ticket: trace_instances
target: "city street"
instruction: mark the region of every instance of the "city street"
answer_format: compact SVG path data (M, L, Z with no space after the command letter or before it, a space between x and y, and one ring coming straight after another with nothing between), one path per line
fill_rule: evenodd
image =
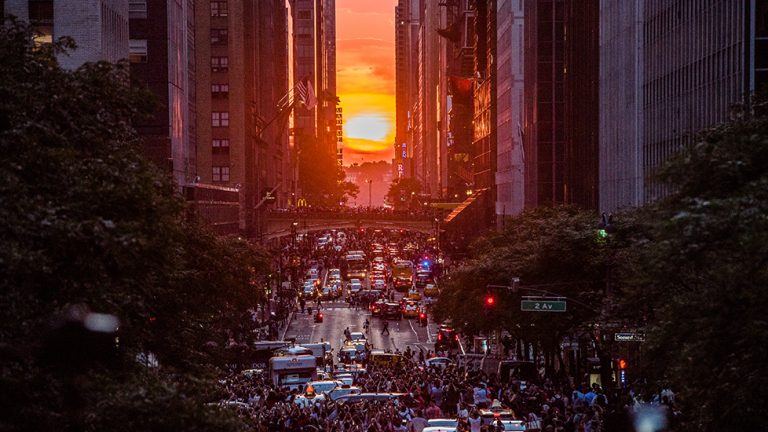
M421 349L425 351L434 350L434 337L437 327L432 321L427 327L420 326L416 320L404 318L400 320L389 320L389 335L381 333L385 320L377 317L371 317L370 312L364 309L350 308L346 302L337 301L321 305L324 316L324 323L315 323L312 315L298 311L294 315L286 333L286 339L295 338L297 344L325 341L330 341L333 349L337 350L344 337L344 331L348 326L351 332L362 332L366 317L370 320L371 327L366 336L375 349L402 351L408 346L413 350Z

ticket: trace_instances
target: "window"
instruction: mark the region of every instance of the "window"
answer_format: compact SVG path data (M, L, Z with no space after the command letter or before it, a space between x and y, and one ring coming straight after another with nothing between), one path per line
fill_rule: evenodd
M228 182L230 179L230 168L227 166L212 166L212 182Z
M129 42L129 59L130 63L147 63L147 39L130 39Z
M212 153L216 154L229 153L229 139L212 139Z
M214 0L210 2L211 12L211 17L228 17L228 9L227 0Z
M228 84L211 84L211 88L212 96L215 97L227 97L228 95L229 88Z
M229 112L212 112L212 127L229 127Z
M227 45L228 31L227 29L211 29L211 45Z
M147 19L147 0L129 0L128 10L129 12L129 19Z
M211 64L212 72L226 72L228 69L228 57L211 57Z

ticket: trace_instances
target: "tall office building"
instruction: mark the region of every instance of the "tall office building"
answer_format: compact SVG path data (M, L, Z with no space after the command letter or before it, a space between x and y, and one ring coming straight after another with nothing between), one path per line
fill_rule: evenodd
M420 21L418 51L419 55L418 64L418 108L416 134L414 141L414 168L415 176L421 183L425 193L435 198L441 196L441 160L438 123L439 59L440 43L437 31L440 27L441 9L439 0L426 0L420 12Z
M473 189L474 179L472 165L472 78L474 70L474 26L475 12L469 0L446 0L441 10L441 27L438 31L440 38L439 60L438 117L440 160L440 176L441 196L448 201L458 202L465 198L466 191Z
M599 77L600 81L599 98L600 113L599 142L599 202L601 211L611 211L624 207L639 206L644 202L643 195L642 141L643 137L642 96L643 48L642 1L632 0L617 2L600 2L600 56Z
M497 9L497 90L497 167L495 178L497 191L495 211L499 222L503 223L504 217L518 214L523 211L525 202L524 187L524 159L522 135L524 96L524 12L524 0L498 0Z
M656 170L675 153L693 141L697 132L707 127L727 120L732 106L741 103L748 103L750 96L768 79L768 0L744 1L714 0L643 1L634 0L615 5L609 2L601 5L601 76L600 106L617 108L613 113L607 107L600 117L600 200L602 209L608 211L628 206L635 206L661 198L671 191L653 178Z
M584 209L596 210L598 206L599 116L599 0L571 0L566 3L564 26L565 32L563 47L565 51L564 59L564 122L565 156L564 173L564 200L566 204L577 206Z
M279 172L285 147L283 119L275 117L277 104L287 86L285 39L285 9L281 0L253 2L246 0L197 0L195 10L195 31L197 111L197 174L203 183L239 188L242 193L243 231L248 235L256 235L258 231L258 215L267 191L276 190L283 182L283 173Z
M396 176L401 177L414 177L414 144L416 136L418 101L419 36L421 20L421 0L399 0L395 10L395 34L396 48L395 52L396 66L396 128L394 148L395 159L393 166Z
M335 0L290 0L293 38L293 79L295 83L306 81L310 83L318 100L317 106L310 109L297 105L293 117L293 139L298 153L316 160L323 158L336 159L336 107L338 99L336 93L335 60ZM298 175L299 189L304 181L311 181L306 170L311 169L307 166L300 166Z
M155 95L157 106L154 115L135 126L142 137L146 155L153 162L170 173L178 186L183 186L193 181L197 175L196 159L195 66L194 0L160 0L156 1L129 0L130 54L131 74L134 81L147 87Z
M524 24L525 41L524 80L524 119L522 130L524 149L525 207L572 203L587 208L596 207L597 169L598 153L595 132L598 126L598 92L597 81L598 55L597 33L598 29L597 0L578 1L574 0L526 0Z
M12 15L23 21L28 21L34 31L37 43L49 43L63 36L71 37L77 45L77 49L58 56L58 60L61 66L68 69L74 69L87 62L105 61L114 62L128 58L128 0L5 0L1 6L6 17Z
M496 47L497 42L496 19L496 0L476 0L474 59L475 63L474 70L475 81L474 88L473 154L474 184L475 189L495 189L496 155L496 114L497 101L496 60L497 56Z

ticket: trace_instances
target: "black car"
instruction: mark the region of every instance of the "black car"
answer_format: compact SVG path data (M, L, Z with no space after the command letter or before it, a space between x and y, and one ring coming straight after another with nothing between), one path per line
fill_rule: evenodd
M403 314L402 313L402 308L400 304L392 302L387 302L382 305L381 310L381 317L387 319L394 319L398 320L402 319Z
M437 339L435 342L435 351L442 351L452 349L457 349L459 346L459 337L455 330L449 327L442 326L438 331L437 335Z

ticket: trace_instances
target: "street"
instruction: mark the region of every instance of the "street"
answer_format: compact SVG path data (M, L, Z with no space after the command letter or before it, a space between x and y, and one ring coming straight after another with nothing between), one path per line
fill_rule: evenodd
M385 320L377 317L372 317L370 312L362 308L350 308L347 303L340 301L323 304L321 310L324 315L324 323L315 323L312 315L297 311L286 332L286 339L295 339L297 344L325 341L330 341L333 349L337 349L344 337L344 331L347 327L353 332L362 332L366 317L370 320L371 327L366 336L369 342L377 349L396 351L403 351L408 345L413 350L434 351L434 336L437 326L431 321L427 327L420 326L416 320L404 318L400 320L389 320L389 335L381 333Z

